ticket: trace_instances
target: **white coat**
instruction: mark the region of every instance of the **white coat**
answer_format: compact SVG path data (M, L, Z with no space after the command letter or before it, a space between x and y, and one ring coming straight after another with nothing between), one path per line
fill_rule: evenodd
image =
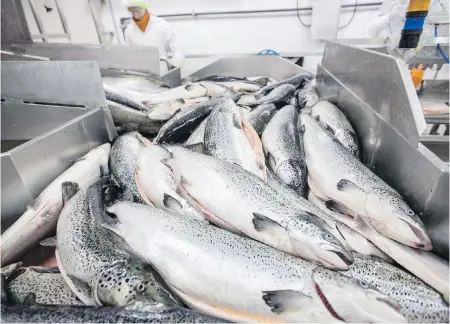
M132 21L126 29L125 32L125 39L126 43L132 45L153 46L158 48L160 57L168 60L172 66L180 67L183 65L184 55L175 35L167 22L163 19L156 16L157 15L150 14L150 18L147 26L144 32ZM167 64L163 61L161 64L161 73L167 72Z

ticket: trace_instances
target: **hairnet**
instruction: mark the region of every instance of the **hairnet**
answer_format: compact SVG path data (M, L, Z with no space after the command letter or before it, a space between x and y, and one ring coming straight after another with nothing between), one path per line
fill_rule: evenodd
M127 7L127 8L132 7L136 7L144 9L148 9L148 4L146 0L122 0L123 5Z

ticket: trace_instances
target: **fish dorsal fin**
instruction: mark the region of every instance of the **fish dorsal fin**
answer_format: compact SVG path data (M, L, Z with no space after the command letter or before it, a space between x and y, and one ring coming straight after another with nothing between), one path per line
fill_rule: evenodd
M306 295L298 291L292 290L278 290L276 291L262 291L263 295L262 298L266 304L270 308L273 313L280 314L288 312L297 312L301 309L305 307L304 303L304 299L311 299L312 297Z
M78 184L74 182L68 181L61 183L63 205L64 204L65 206L69 200L78 192L80 188Z

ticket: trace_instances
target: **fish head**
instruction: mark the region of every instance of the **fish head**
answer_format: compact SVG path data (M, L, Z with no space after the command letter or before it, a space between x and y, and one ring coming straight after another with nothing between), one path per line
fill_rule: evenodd
M393 323L408 322L400 313L400 305L394 300L379 291L375 287L370 285L365 282L348 277L337 272L317 267L313 272L313 279L316 295L321 301L330 313L336 318L348 322L372 323L387 322Z
M306 213L292 217L288 222L287 227L291 245L295 253L303 258L321 265L327 268L339 270L348 270L350 265L353 261L353 257L351 253L345 249L341 242L336 238L315 219L313 219L317 216Z
M296 188L301 187L306 183L307 179L307 169L306 165L303 160L287 160L280 163L280 165L276 169L276 173L281 180L286 184L292 187ZM269 164L273 165L273 161L269 160Z
M366 209L368 213L370 224L380 233L406 245L425 250L431 250L433 247L431 240L426 232L425 226L421 220L407 204L399 194L395 192L383 189L375 189L367 195L366 204Z
M336 139L354 155L359 158L360 155L359 146L357 135L353 132L348 130L336 130L335 135Z
M100 304L107 306L119 307L136 303L136 301L157 307L161 305L179 305L178 301L163 284L162 278L147 264L135 258L129 258L128 260L115 263L103 271L99 277L94 291L95 297Z

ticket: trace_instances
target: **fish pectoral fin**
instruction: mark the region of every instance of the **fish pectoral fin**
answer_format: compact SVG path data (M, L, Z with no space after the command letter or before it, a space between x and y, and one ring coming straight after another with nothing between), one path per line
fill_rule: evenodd
M58 246L57 245L57 240L56 236L52 237L49 237L43 240L39 243L41 246L54 247Z
M240 116L238 116L235 112L233 115L233 122L234 126L238 129L242 129L242 122Z
M363 189L362 189L357 185L351 181L346 179L341 179L337 184L337 188L339 191L352 192L359 194L363 193L364 195L365 193Z
M37 305L36 299L36 295L34 293L30 293L23 299L22 306L27 307L31 307Z
M259 232L265 231L270 232L276 233L281 229L285 230L286 229L277 222L263 215L257 213L253 213L253 217L254 216L252 220L255 230Z
M326 130L327 130L334 135L336 135L334 130L327 124L325 124L325 126Z
M121 237L122 237L122 233L123 234L118 225L119 224L110 224L102 223L101 226L106 229L112 232Z
M202 143L196 143L194 144L182 145L186 148L194 152L201 153L205 152L204 151L204 144Z
M80 188L78 184L74 182L68 181L61 183L63 205L64 204L65 206L69 200L78 192Z
M180 214L183 214L183 207L179 201L170 195L165 193L164 192L163 202L164 206L168 209L172 210Z
M304 307L304 299L306 298L310 299L311 297L304 294L298 291L294 290L278 290L276 291L262 291L263 295L262 298L266 304L270 307L272 312L277 314L281 314L287 312L297 312Z

